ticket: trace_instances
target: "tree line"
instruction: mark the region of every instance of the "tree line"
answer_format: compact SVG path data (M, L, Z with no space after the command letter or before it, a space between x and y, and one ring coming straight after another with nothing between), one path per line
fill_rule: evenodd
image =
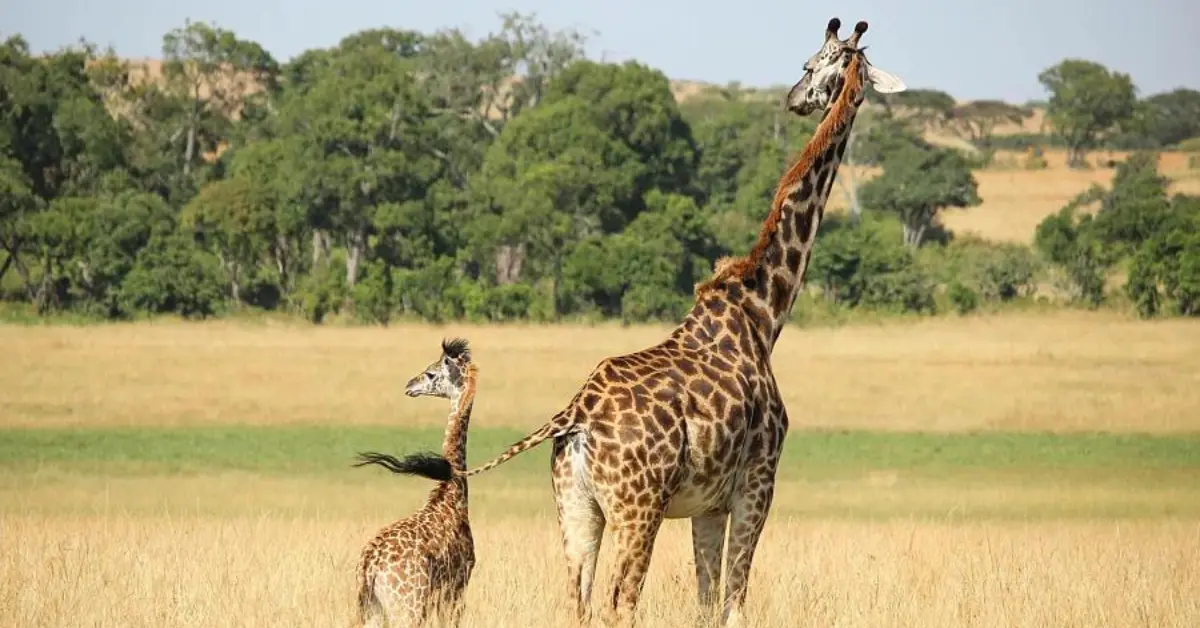
M454 30L371 29L280 63L258 44L212 24L189 22L163 36L162 76L149 80L135 67L86 43L37 56L18 35L0 47L0 297L45 314L68 312L113 319L165 313L201 318L243 309L290 311L318 323L333 315L386 324L397 317L493 321L616 318L627 321L677 319L718 256L746 251L756 234L782 170L811 134L816 121L784 114L779 91L716 87L678 104L666 75L637 61L613 64L586 59L582 34L549 29L530 15L510 13L497 32L475 41ZM989 101L961 105L940 91L914 90L885 99L875 94L859 118L847 160L882 167L882 175L861 182L845 167L837 185L851 211L823 224L799 318L818 310L959 311L1031 297L1048 272L1059 278L1073 299L1093 306L1105 301L1104 272L1120 263L1131 268L1125 293L1143 314L1196 313L1200 265L1196 198L1168 195L1151 154L1119 166L1110 189L1093 189L1039 227L1036 248L953 237L937 221L940 209L980 204L973 168L985 167L996 147L995 127L1027 116L1027 108ZM1116 141L1157 148L1200 136L1199 93L1186 89L1138 100L1129 78L1089 62L1067 60L1042 74L1053 133L1081 166L1088 150ZM934 145L921 138L931 125L954 132L979 150L965 152ZM1077 209L1097 202L1096 216Z

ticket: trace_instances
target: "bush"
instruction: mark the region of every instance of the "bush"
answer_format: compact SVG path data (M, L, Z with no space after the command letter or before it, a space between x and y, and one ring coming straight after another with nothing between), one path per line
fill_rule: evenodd
M1014 244L1005 244L990 249L982 258L977 269L980 292L983 298L989 300L1009 301L1017 297L1030 296L1034 292L1036 276L1039 269L1039 263L1032 250L1025 246Z
M1031 153L1026 156L1022 163L1023 168L1027 170L1043 170L1048 169L1049 165L1048 162L1041 153Z
M865 289L860 304L869 307L884 310L921 313L936 313L936 302L934 296L935 283L912 262L910 257L910 262L895 270L873 275L867 278Z
M630 287L623 295L621 301L621 320L626 323L656 320L675 320L685 314L689 305L690 301L675 293L655 286L643 284L638 284Z
M400 307L405 312L433 322L438 322L455 319L464 314L463 304L464 294L475 288L474 282L459 282L454 258L442 257L420 268L414 269L397 269L395 278Z
M481 322L500 322L524 319L528 317L531 306L537 297L535 289L528 284L514 283L496 286L491 286L477 282L465 282L461 285L460 294L464 314L470 321Z
M904 311L931 312L935 310L932 277L916 264L912 250L902 245L901 227L897 219L866 212L858 224L830 220L821 226L823 233L814 251L810 274L811 279L820 285L827 300L852 308L859 306Z
M304 276L291 297L292 305L308 320L316 324L322 323L327 315L338 312L346 294L345 273L342 266L331 263L318 266L310 273Z
M118 301L125 312L175 313L191 318L203 318L216 314L223 304L224 282L220 262L215 256L197 247L190 237L176 233L163 233L152 236L147 245L138 252L134 266L122 282Z
M1103 302L1105 280L1108 270L1115 261L1113 251L1103 245L1095 233L1094 221L1091 215L1076 215L1077 203L1073 201L1068 206L1039 223L1035 235L1035 246L1046 258L1062 267L1067 279L1066 287L1074 299L1092 307L1097 307ZM1084 193L1078 201L1090 193Z
M958 281L954 281L949 286L947 290L947 296L955 311L962 315L968 314L977 310L979 306L979 295L969 287Z
M388 264L378 261L367 263L362 277L354 286L353 295L355 314L361 321L377 323L387 327L397 303L393 270Z

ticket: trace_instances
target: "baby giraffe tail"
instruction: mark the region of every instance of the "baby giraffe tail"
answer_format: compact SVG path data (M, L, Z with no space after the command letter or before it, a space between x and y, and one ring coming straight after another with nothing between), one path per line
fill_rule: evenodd
M449 481L454 475L450 463L442 456L428 452L422 452L409 455L399 459L391 455L374 452L360 452L357 456L358 462L352 466L358 467L373 464L383 467L393 473L400 474L414 475L438 481Z

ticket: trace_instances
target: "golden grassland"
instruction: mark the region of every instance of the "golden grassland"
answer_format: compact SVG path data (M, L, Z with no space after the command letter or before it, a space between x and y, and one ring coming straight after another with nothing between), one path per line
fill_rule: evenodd
M788 460L756 559L748 606L748 626L1196 626L1200 618L1200 488L1196 467L1062 467L955 471L879 465L826 477L805 472L803 460ZM318 473L256 472L217 469L161 474L49 463L0 473L0 626L348 626L353 616L354 570L360 548L380 527L420 506L429 484L372 470L332 470ZM267 319L193 323L165 321L91 326L0 326L0 428L214 426L253 424L441 425L444 410L403 398L403 382L436 356L441 337L460 334L472 340L482 376L473 426L529 429L564 404L598 359L655 343L668 326L395 325L389 328L323 328ZM1200 426L1200 325L1183 320L1137 321L1114 313L1062 312L913 320L854 327L786 330L773 359L796 430L815 427L942 431L1019 430L1194 433ZM564 569L548 477L507 467L472 481L471 512L478 557L464 627L565 625ZM658 540L640 614L644 626L694 626L697 613L688 523L668 520ZM612 547L603 548L595 602L606 599Z
M1110 168L1100 167L1084 170L1067 168L1065 151L1048 149L1045 154L1048 168L1040 170L1025 170L1022 165L1025 155L1001 150L996 157L997 167L974 171L974 176L978 182L981 205L964 209L946 209L940 215L943 224L957 235L973 234L988 240L1003 242L1032 243L1036 227L1046 217L1060 210L1076 196L1096 184L1109 187L1114 171ZM1159 171L1171 180L1170 192L1175 193L1200 194L1200 170L1188 169L1188 155L1181 153L1160 153ZM848 203L842 187L837 185L828 204L831 211L845 211ZM1128 157L1129 153L1117 151L1101 151L1089 156L1092 162L1111 160L1119 161ZM860 182L871 179L881 171L877 168L855 168L852 174ZM839 178L848 177L845 166L839 174Z
M140 323L93 326L0 326L0 427L155 426L234 424L310 424L441 425L443 413L403 398L403 384L439 354L439 340L461 334L471 340L482 375L473 426L532 429L561 408L600 359L655 344L670 330L667 326L499 325L494 326L401 324L385 328L325 328L267 320L262 322ZM836 328L788 328L772 358L794 429L815 428L942 431L1001 430L1181 432L1200 428L1200 325L1188 320L1141 321L1113 313L1058 312L925 319Z
M799 521L776 517L768 523L754 567L747 611L750 626L1196 626L1200 615L1200 523L1190 521L1031 523L993 523ZM112 516L50 517L32 514L6 517L0 535L0 621L13 626L165 627L170 626L346 626L351 622L356 552L383 522L364 518ZM478 563L466 599L465 627L511 627L565 625L561 552L553 520L500 517L474 517ZM668 521L659 537L641 607L642 626L695 626L696 606L687 523ZM606 599L610 548L603 548L595 603Z

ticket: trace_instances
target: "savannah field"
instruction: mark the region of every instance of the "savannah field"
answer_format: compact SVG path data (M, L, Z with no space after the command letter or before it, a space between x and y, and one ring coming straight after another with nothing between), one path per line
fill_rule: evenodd
M377 529L419 507L429 486L421 480L348 467L357 450L407 451L438 446L446 408L441 400L405 398L402 384L435 357L443 335L470 338L482 377L471 430L470 459L483 461L561 408L598 359L657 342L667 327L398 325L387 328L324 328L267 319L184 324L170 321L87 326L0 326L0 626L347 626L353 616L354 568L359 548ZM789 328L773 357L792 421L774 506L756 558L747 608L753 626L1200 626L1200 325L1185 320L1137 321L1114 313L1061 312L939 318L820 329ZM465 626L535 626L564 624L562 559L547 473L548 450L543 446L472 482L472 519L479 561L468 594ZM643 626L692 626L697 612L687 522L669 520L660 534L642 605ZM605 599L609 552L602 550L596 603Z

